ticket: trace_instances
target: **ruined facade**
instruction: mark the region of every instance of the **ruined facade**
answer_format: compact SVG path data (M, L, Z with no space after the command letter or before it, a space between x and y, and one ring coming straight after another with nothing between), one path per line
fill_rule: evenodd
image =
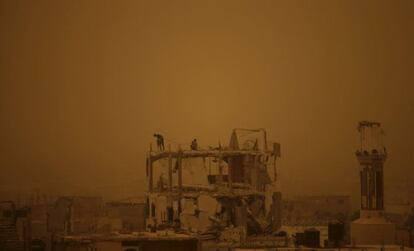
M280 145L276 143L271 144L267 139L266 131L262 129L254 130L234 129L231 135L229 146L219 146L206 149L200 148L188 150L181 147L174 150L169 147L164 151L157 151L150 149L147 158L147 176L148 180L147 203L148 208L147 219L147 230L152 231L167 229L173 229L197 234L204 240L214 239L226 242L242 243L250 236L264 235L276 232L281 227L281 195L275 190L276 174L276 160L280 155Z

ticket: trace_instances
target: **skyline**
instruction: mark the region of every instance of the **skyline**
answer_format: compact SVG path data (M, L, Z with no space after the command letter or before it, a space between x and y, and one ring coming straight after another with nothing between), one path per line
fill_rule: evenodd
M173 3L166 1L145 2L77 1L0 1L0 67L0 165L2 169L0 190L49 191L66 194L77 193L106 195L116 198L126 197L135 192L143 194L145 175L145 156L154 133L160 133L175 142L186 143L197 137L200 146L227 144L233 127L266 128L269 140L281 143L282 153L279 166L281 191L288 196L298 194L347 194L357 197L359 188L358 165L354 154L358 146L357 123L361 120L372 120L381 122L386 133L385 142L389 155L385 165L385 180L386 198L394 197L398 186L406 187L407 193L414 192L410 177L414 177L413 163L414 159L414 72L414 1L321 1L309 3L302 1L210 1L206 2L178 1Z

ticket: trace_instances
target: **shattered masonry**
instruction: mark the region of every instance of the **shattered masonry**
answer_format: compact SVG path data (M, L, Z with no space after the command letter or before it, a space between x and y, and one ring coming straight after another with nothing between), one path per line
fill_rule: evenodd
M262 129L251 130L245 129L234 129L231 135L229 146L194 150L181 149L173 150L169 146L166 151L155 151L151 149L147 157L147 178L148 182L147 203L148 208L146 225L149 231L168 229L174 229L181 232L196 233L203 240L213 239L228 242L242 243L248 236L273 234L281 227L281 194L276 191L276 160L280 155L280 145L276 143L270 144L267 140L266 130Z

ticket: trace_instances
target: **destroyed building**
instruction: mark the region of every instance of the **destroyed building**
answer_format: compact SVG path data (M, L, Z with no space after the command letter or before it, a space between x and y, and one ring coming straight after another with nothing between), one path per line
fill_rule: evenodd
M150 149L147 158L147 176L148 180L147 203L148 208L147 221L147 230L152 231L171 229L197 234L201 240L215 240L242 245L249 238L269 235L278 231L281 225L281 194L276 189L275 183L277 178L276 165L276 160L280 155L280 145L276 143L270 143L267 139L267 135L264 129L251 130L243 129L234 129L231 136L229 145L205 148L186 149L179 146L176 150L169 147L164 151Z
M151 146L146 159L147 191L145 198L132 197L125 200L106 202L100 197L72 196L59 197L53 204L36 204L27 209L19 209L11 202L0 203L0 250L19 251L64 251L109 250L113 251L164 250L227 250L289 247L341 247L348 243L359 245L396 243L403 246L412 243L413 223L412 216L405 207L404 214L387 214L384 209L383 165L386 155L386 150L375 137L368 139L366 135L375 136L382 133L378 123L361 122L359 127L361 134L361 147L356 154L360 165L361 191L361 217L350 224L351 205L349 196L301 196L282 200L281 194L277 189L277 160L280 156L280 144L268 142L265 130L233 129L228 146L202 147L194 139L188 149L180 146L174 149L170 145L154 151Z

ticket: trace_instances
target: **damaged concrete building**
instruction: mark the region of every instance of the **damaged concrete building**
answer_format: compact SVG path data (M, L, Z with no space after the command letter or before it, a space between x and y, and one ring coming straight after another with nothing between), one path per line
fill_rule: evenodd
M278 231L281 225L281 194L276 189L276 161L280 154L280 144L268 142L266 131L262 129L251 130L245 129L234 129L231 136L229 145L225 147L219 146L206 149L199 148L190 150L179 147L173 151L170 146L164 151L155 151L150 149L147 158L147 175L148 181L147 202L148 210L146 222L146 226L149 231L172 229L198 235L201 240L213 240L225 243L231 243L235 246L242 246L247 243L253 243L263 237L270 236ZM286 243L275 244L276 239L264 239L271 242L273 246L282 246Z

